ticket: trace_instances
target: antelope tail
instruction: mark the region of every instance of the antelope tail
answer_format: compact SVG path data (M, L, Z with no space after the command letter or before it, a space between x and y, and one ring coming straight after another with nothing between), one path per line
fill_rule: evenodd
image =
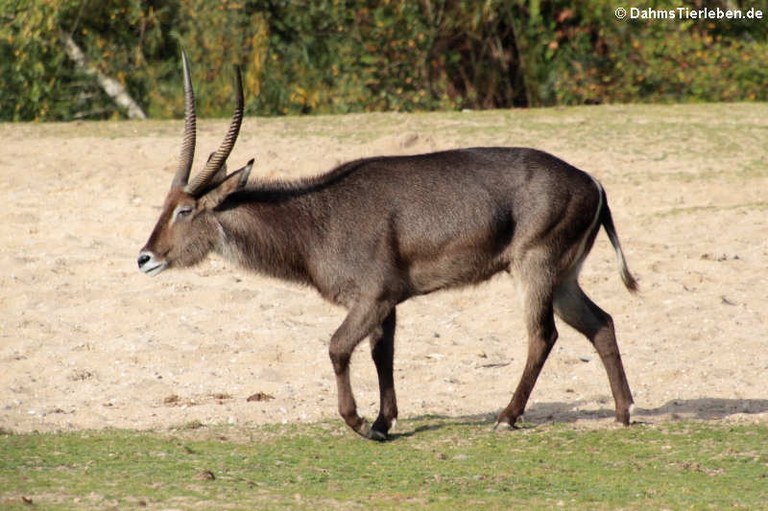
M600 213L600 223L604 228L614 249L619 266L621 278L625 286L630 292L634 293L638 291L638 284L636 280L629 270L615 227L610 209L608 205L606 193L600 185L600 192L602 196L602 205Z

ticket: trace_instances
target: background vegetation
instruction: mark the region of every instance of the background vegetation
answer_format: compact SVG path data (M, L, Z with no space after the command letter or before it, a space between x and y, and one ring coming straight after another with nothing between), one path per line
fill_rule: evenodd
M0 0L0 120L60 120L121 117L125 115L93 78L66 56L63 40L70 36L99 71L121 82L151 118L179 116L181 109L178 46L183 43L193 62L202 115L227 116L231 107L231 63L244 65L248 113L262 115L514 107L629 102L768 101L768 20L671 21L617 20L614 12L621 0L596 0L575 3L555 0ZM679 6L761 10L768 17L767 0L656 0L644 4L627 2L625 7L675 8Z

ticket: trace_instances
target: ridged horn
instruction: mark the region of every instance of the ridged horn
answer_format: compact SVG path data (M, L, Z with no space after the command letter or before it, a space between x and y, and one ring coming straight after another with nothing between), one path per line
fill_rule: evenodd
M220 146L207 162L204 168L192 181L185 189L187 193L194 195L199 192L207 186L226 161L234 146L238 136L243 116L244 106L244 101L241 71L238 65L235 69L236 81L235 87L236 97L236 105L231 123L223 141Z
M183 67L183 73L185 104L185 112L184 116L185 122L183 139L178 167L172 183L172 187L181 188L186 186L188 182L194 158L196 139L196 124L195 101L188 59L186 53L182 47L181 51Z

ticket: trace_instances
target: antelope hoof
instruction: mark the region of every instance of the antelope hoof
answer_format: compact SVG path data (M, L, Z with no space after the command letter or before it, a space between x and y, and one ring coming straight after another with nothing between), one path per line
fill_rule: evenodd
M369 437L371 429L370 425L366 419L360 419L359 424L353 428L356 433L365 438Z
M372 427L369 433L368 439L379 442L383 442L387 441L388 437L387 433L378 430L373 428Z
M387 420L380 417L374 423L371 428L370 439L378 441L386 441L389 437L389 432L394 430L396 423L396 419L392 419L391 424Z
M360 425L356 428L353 428L355 431L357 433L364 438L375 441L382 442L387 440L387 432L379 430L376 423L372 427L366 419L361 419Z
M630 418L631 412L630 408L625 410L617 411L616 416L616 422L617 422L625 426L630 426Z
M508 418L503 416L498 418L493 428L494 431L499 432L509 431L519 429L517 425L517 420Z

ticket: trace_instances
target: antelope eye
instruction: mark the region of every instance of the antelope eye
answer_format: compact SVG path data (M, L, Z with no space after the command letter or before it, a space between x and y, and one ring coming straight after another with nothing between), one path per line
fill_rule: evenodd
M191 206L180 206L176 211L176 218L179 219L186 218L192 213L193 209Z

